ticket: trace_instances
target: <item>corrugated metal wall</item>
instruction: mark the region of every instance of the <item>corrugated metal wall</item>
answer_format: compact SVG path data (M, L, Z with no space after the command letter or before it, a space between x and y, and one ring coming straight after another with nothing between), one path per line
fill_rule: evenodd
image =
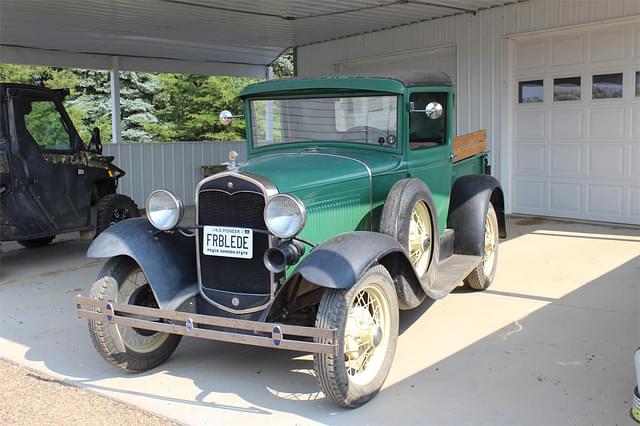
M510 34L534 31L595 22L638 15L640 20L640 0L533 0L480 11L477 15L465 14L396 28L298 48L298 72L300 76L330 75L336 72L336 64L352 59L455 44L457 51L457 132L462 133L486 127L492 144L492 163L505 188L509 193L510 164L509 157L509 125L508 121L510 104L508 45L504 36Z
M205 141L198 142L104 144L104 155L111 155L115 157L115 164L126 171L126 176L120 181L118 191L133 198L142 209L149 193L156 189L168 189L173 191L181 197L185 205L194 205L195 186L202 177L200 166L218 164L228 161L228 154L231 149L238 152L241 161L247 158L246 142L211 142Z

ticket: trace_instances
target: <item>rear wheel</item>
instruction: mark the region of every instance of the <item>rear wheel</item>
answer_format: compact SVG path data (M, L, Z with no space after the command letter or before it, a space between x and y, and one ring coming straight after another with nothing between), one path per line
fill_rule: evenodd
M485 220L484 251L482 262L464 279L465 286L475 290L485 290L490 286L496 274L498 257L499 231L497 217L493 206L490 202Z
M135 202L130 198L121 194L110 194L101 198L96 205L97 211L97 224L96 235L99 234L111 225L129 218L138 217L139 215L139 209Z
M128 372L138 372L151 369L161 364L168 359L175 350L182 336L127 327L103 321L89 320L89 329L91 337L97 350L106 361ZM158 306L150 286L142 270L136 262L127 257L116 257L109 260L105 265L99 275L99 279L93 286L90 293L90 297L98 300L122 303L157 308ZM112 277L114 280L100 280L105 277Z
M392 279L387 270L382 265L371 267L352 288L345 290L328 289L324 291L316 319L316 326L322 328L335 328L338 332L338 350L336 355L314 354L314 366L319 383L326 396L338 405L347 408L355 408L365 403L375 396L382 386L389 372L393 359L397 342L399 314L397 297ZM325 339L317 338L317 342L328 343Z
M26 248L36 248L48 245L55 238L55 234L54 236L51 236L33 239L23 240L17 240L17 242L21 245Z

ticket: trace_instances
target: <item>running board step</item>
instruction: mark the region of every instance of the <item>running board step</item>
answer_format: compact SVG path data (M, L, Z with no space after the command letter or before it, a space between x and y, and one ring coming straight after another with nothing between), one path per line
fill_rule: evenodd
M426 292L428 296L434 299L439 299L444 297L448 294L462 281L468 276L471 272L482 260L481 256L454 254L438 265L438 269L435 282L430 289Z

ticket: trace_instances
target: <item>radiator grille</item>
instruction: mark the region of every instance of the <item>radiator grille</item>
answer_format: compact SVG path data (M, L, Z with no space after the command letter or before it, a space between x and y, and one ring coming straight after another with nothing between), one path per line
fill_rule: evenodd
M203 255L201 249L199 254L200 260L200 274L202 286L206 289L227 291L236 293L269 294L271 290L271 277L263 262L263 256L269 245L269 237L265 234L253 232L253 257L249 259L241 259ZM247 190L240 191L230 194L221 189L220 182L212 181L202 187L198 195L198 224L203 225L211 225L250 228L262 230L266 230L263 215L265 200L259 188L251 188L254 192ZM198 236L201 246L203 235L202 230L198 230ZM223 184L228 179L221 179Z

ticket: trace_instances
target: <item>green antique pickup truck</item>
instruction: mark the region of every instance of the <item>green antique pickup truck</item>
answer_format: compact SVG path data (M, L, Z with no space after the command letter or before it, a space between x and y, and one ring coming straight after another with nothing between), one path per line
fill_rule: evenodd
M478 291L488 287L496 274L499 238L506 236L503 195L498 181L489 174L485 131L454 137L454 92L449 77L441 73L383 77L340 77L268 81L248 86L242 93L247 131L248 160L240 164L232 151L227 170L205 178L196 186L195 224L182 224L183 206L179 197L169 190L156 190L147 198L146 218L130 219L114 225L99 236L90 247L87 256L108 259L88 297L76 296L77 315L88 319L91 337L102 358L126 371L137 372L156 367L170 357L183 335L229 342L313 353L316 376L325 395L341 407L358 407L378 393L391 367L398 335L399 309L413 309L427 299L440 299L461 283ZM223 110L219 117L223 124L240 117Z

